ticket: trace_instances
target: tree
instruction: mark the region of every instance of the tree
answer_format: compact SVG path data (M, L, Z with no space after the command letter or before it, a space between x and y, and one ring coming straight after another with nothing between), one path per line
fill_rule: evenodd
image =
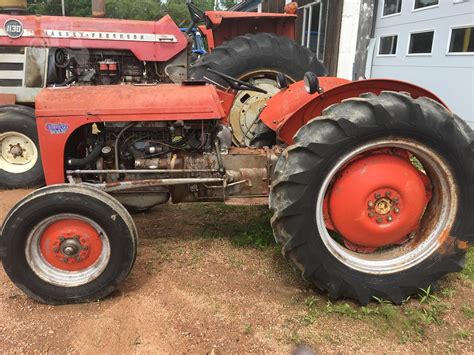
M158 0L107 0L107 17L112 18L132 19L143 20L156 20L168 14L174 19L177 24L183 24L190 21L190 17L186 4L186 0L170 0L166 1ZM28 0L28 8L31 13L47 15L61 15L61 0ZM91 0L65 0L66 12L67 16L79 16L86 17L91 16ZM213 10L215 1L213 0L194 0L195 4L200 8L204 10ZM228 6L234 0L226 0L218 2L223 6Z

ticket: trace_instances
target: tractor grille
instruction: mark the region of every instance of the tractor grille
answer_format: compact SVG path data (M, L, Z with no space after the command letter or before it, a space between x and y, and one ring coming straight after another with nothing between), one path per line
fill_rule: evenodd
M46 87L46 81L49 52L49 48L33 47L0 46L0 94L12 94L16 95L16 101L20 103L26 103L30 104L34 103L36 96L42 88Z
M0 87L22 87L24 78L24 68L26 59L25 54L25 48L21 47L0 47Z

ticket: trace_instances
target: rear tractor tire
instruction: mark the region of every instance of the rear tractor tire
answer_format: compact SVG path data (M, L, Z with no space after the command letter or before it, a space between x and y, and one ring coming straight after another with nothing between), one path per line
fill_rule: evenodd
M376 296L399 305L407 297L435 284L445 274L463 269L467 247L474 241L474 153L473 132L459 119L438 103L426 98L415 99L405 94L385 91L379 95L366 94L330 107L299 130L295 137L295 143L282 154L276 166L270 201L274 214L272 225L276 239L282 244L284 254L301 272L305 279L334 298L350 297L365 305Z
M44 184L44 175L38 141L38 137L35 119L34 110L27 107L14 105L16 106L6 106L0 107L0 189L27 188L40 186Z
M136 259L137 247L137 231L131 216L119 202L109 195L93 188L67 185L56 185L38 190L28 196L14 207L5 220L0 239L0 255L6 273L17 286L28 295L39 302L50 304L64 304L94 301L105 297L115 290L130 272Z
M248 82L267 91L267 95L251 91L241 91L237 94L229 118L233 133L233 144L240 146L258 145L255 141L256 135L271 137L269 141L265 140L263 145L275 144L276 136L257 118L269 99L280 91L278 87L276 78L278 73L283 73L290 83L302 80L306 72L313 72L319 76L327 76L327 71L323 64L319 62L315 54L308 49L287 38L268 33L257 33L237 37L216 48L210 53L200 58L190 69L190 77L197 80L205 80L227 90L229 84L219 76L208 71L209 68Z

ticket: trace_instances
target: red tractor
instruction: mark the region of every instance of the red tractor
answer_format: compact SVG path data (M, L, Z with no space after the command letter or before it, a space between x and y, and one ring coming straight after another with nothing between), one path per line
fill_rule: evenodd
M350 297L365 305L375 296L399 304L407 297L437 282L444 274L462 270L467 249L474 239L474 133L464 122L450 111L440 99L428 91L408 83L390 80L364 80L353 82L332 77L321 77L310 71L298 82L300 71L314 62L301 47L273 35L259 34L237 37L196 63L190 80L152 85L86 86L45 88L35 98L39 144L47 187L37 190L18 203L5 218L0 237L0 255L5 271L16 285L34 299L51 304L78 303L103 298L115 290L131 271L137 254L137 230L128 210L142 211L163 203L218 202L237 205L269 205L274 212L272 223L276 241L283 246L283 253L306 280L332 297Z
M7 216L1 231L0 253L5 271L16 285L33 298L51 304L83 302L106 297L126 278L134 263L137 250L137 230L127 209L144 210L158 204L168 203L222 201L229 204L269 204L274 212L272 224L276 240L283 245L283 253L307 280L333 297L351 297L364 304L376 296L399 304L408 296L434 283L446 273L462 270L467 248L474 239L474 153L473 132L462 120L449 111L437 97L425 90L407 83L387 80L367 80L355 82L307 74L305 81L289 85L283 73L277 76L281 91L266 102L258 117L265 127L257 131L249 148L232 145L231 114L241 95L268 95L261 88L218 72L211 71L231 86L229 90L197 81L151 86L111 86L44 89L37 98L38 131L47 187L36 191L17 204Z
M189 7L193 23L186 34L167 16L155 22L91 18L56 17L27 15L18 9L9 9L9 13L0 15L0 127L0 188L36 187L45 184L36 129L34 110L37 95L43 88L53 87L58 89L71 86L129 85L153 85L157 83L179 83L190 78L208 80L226 86L227 84L214 75L206 72L208 66L244 80L254 80L255 85L267 88L269 93L265 98L277 92L276 72L284 72L292 82L301 80L306 71L314 71L321 75L325 74L325 69L316 59L314 54L294 42L296 16L291 14L259 14L228 12L203 12L190 2ZM192 43L196 25L204 35L212 52L193 64ZM246 144L240 122L246 125L256 120L256 112L242 114L235 111L232 116L234 121L235 143ZM256 105L254 95L243 97L242 106ZM10 3L22 3L25 7L27 2L7 0L0 4L10 7ZM245 135L251 136L256 126ZM95 6L102 1L93 1Z

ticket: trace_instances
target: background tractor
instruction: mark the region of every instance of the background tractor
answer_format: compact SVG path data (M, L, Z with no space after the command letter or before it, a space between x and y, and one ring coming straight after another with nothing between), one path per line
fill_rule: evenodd
M14 188L39 186L45 184L34 111L37 94L45 87L53 87L58 90L71 86L124 85L154 85L158 83L179 83L190 78L206 80L226 88L228 84L205 69L210 67L265 88L267 95L244 94L232 113L232 126L234 130L234 144L246 145L259 126L257 116L265 101L279 90L276 84L276 72L283 72L292 83L302 79L305 71L312 71L322 75L326 73L325 68L316 59L314 54L294 42L296 16L291 14L256 14L214 11L204 12L197 8L192 2L188 4L193 25L183 31L167 16L155 22L93 18L58 17L29 15L25 12L26 1L0 1L5 13L0 15L0 130L0 188ZM105 16L105 1L95 0L92 7L94 16ZM201 33L205 38L211 53L203 53Z

